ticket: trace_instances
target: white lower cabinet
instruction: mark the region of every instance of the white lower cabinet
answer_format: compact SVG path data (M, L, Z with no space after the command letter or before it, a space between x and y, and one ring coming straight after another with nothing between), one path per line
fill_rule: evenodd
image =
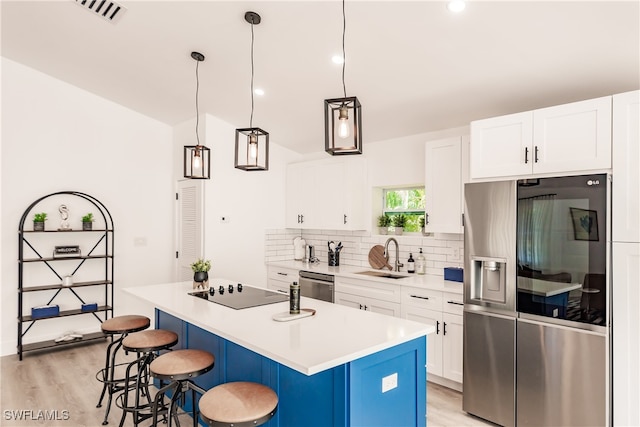
M396 317L400 317L401 312L400 305L400 287L392 285L356 279L336 277L335 288L335 303L346 306Z
M431 325L436 328L436 333L427 336L427 370L428 374L437 376L458 383L462 383L463 338L462 295L451 293L407 287L402 289L402 304L401 317L407 319Z
M268 273L267 288L273 290L283 293L289 294L289 291L291 283L298 280L300 270L274 266L269 265L268 268Z

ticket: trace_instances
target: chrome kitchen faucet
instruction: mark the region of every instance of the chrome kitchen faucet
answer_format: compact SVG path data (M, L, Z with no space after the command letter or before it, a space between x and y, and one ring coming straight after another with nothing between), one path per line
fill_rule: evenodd
M400 271L400 267L404 266L403 265L399 260L399 246L397 241L395 238L391 237L392 238L388 238L385 244L384 250L384 254L388 262L389 258L388 247L390 242L394 242L395 244L396 249L395 254L395 261L394 265L395 271Z

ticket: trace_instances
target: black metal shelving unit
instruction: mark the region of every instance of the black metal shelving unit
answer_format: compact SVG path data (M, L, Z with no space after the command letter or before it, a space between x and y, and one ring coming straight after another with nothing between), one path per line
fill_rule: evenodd
M112 216L106 207L93 196L78 191L61 191L46 195L34 201L24 212L20 220L18 232L18 287L17 350L20 361L25 352L39 350L107 338L101 331L84 334L82 338L71 341L56 342L52 340L24 343L24 337L37 322L57 318L80 315L91 316L101 323L113 316L114 296L113 278L114 266L114 230ZM37 231L25 229L25 223L30 213L51 198L60 198L64 200L69 197L78 197L86 201L98 211L96 218L102 218L104 228L88 230L51 230ZM34 318L30 315L24 314L24 293L53 292L46 305L52 304L61 292L69 292L76 297L80 304L86 303L81 294L82 288L104 287L103 300L96 310L86 312L80 309L62 310L57 315ZM47 255L53 253L54 246L49 242L36 236L46 235L50 233L64 233L72 237L76 233L83 233L83 237L88 236L90 250L84 255L44 256L45 250ZM78 282L66 287L62 283L63 278L56 266L63 262L67 266L73 261L77 262L72 275L86 264L95 263L92 268L101 273L94 280ZM25 269L35 263L44 264L57 279L57 283L33 285L29 286L25 281ZM25 258L25 249L30 250L32 254L29 258Z

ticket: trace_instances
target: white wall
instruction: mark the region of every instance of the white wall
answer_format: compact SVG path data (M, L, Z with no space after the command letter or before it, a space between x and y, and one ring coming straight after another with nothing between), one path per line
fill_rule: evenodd
M33 200L55 191L74 190L91 194L103 202L112 214L115 227L115 314L150 312L120 292L122 288L169 281L172 273L171 264L166 262L173 254L173 232L172 128L166 125L2 57L2 135L1 198L2 208L1 229L2 235L1 271L2 282L0 298L2 323L1 355L16 353L17 281L17 232L20 215ZM25 338L31 341L54 338L66 330L98 330L98 324L87 315L38 322ZM50 221L60 221L57 212L50 212ZM146 244L134 246L134 239L142 239Z
M211 115L201 115L199 133L201 142L211 149L211 179L204 181L205 205L204 212L205 258L212 260L210 275L260 286L266 286L266 267L264 263L264 242L265 230L284 227L285 215L285 182L286 164L295 161L300 155L270 141L269 170L248 172L234 168L235 131L236 127ZM174 175L176 181L182 179L182 146L195 144L195 118L174 128L174 153L178 156L174 163ZM220 220L223 216L228 220L224 223Z

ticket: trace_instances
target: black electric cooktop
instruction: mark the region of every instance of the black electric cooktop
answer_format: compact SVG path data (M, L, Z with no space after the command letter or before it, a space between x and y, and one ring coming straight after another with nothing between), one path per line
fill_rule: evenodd
M277 292L253 287L240 284L230 284L225 287L221 285L217 288L212 287L207 291L201 291L191 292L188 294L203 299L235 309L241 309L287 301L289 299L287 295Z

